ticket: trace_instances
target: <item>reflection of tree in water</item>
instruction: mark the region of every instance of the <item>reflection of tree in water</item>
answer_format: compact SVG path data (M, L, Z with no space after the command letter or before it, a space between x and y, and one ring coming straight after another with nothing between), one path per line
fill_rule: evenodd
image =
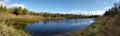
M78 21L80 19L75 19L75 23L78 24L79 24Z
M16 28L19 29L24 29L25 28L27 24L32 23L30 22L25 22L13 21L7 21L8 25L8 26L12 26L11 25Z
M67 19L65 23L66 24L71 24L71 22L69 22L74 20L68 19Z
M47 22L49 21L44 21L44 25L47 25Z
M30 24L35 24L35 23L39 24L40 21L36 21L38 22L32 23Z
M14 27L18 29L24 29L26 26L26 24L23 24L19 22L17 22L13 24Z

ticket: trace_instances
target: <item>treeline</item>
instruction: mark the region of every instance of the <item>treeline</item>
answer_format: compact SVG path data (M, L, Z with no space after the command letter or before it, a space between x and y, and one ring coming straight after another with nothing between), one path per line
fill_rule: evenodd
M120 30L119 32L120 28L119 30L120 26L120 1L119 3L115 3L113 7L112 7L108 10L105 12L104 16L98 17L96 19L92 24L93 25L91 25L86 28L72 33L72 36L120 36Z
M42 13L42 12L37 13L33 11L29 11L28 9L20 7L7 8L6 6L2 6L1 4L0 8L0 12L13 14L18 15L31 15L38 16L42 16L47 18L48 17L55 18L59 17L72 18L88 18L97 17L95 16L85 16L81 15L69 14L63 14L55 13L57 14L49 13L44 13L46 12Z
M4 13L8 13L18 15L29 15L27 14L31 15L35 15L37 14L33 12L26 9L27 8L18 7L8 8L5 6L1 5L0 8L0 12Z
M120 2L118 3L114 3L114 5L111 9L107 10L105 14L103 15L106 16L111 16L112 17L120 13Z
M116 3L115 3L113 7L107 11L106 12L104 15L104 18L106 18L106 20L102 26L106 27L105 28L104 32L105 34L105 36L112 36L110 35L116 36L120 36L120 30L119 32L120 28L119 30L120 26L120 2Z

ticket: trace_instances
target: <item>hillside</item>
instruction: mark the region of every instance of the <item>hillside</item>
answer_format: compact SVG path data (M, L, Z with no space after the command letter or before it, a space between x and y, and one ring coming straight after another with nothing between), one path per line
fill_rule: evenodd
M120 28L120 4L119 6L120 3L115 3L114 7L113 7L107 11L106 12L104 15L104 16L96 18L94 23L88 27L84 29L80 30L77 31L72 33L72 36L120 36L120 30L119 32Z

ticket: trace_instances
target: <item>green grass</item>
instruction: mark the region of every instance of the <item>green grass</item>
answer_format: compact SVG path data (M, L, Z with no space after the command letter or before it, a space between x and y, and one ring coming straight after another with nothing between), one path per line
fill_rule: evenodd
M102 33L101 33L103 29L104 31L104 27L102 25L103 18L102 17L98 17L93 24L88 27L84 29L81 29L77 31L72 33L72 36L102 36Z

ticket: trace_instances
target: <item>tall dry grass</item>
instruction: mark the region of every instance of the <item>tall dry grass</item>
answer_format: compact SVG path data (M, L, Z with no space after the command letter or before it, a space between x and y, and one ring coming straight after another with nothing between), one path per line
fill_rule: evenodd
M38 21L46 19L44 18L46 17L39 16L27 15L17 15L6 13L0 13L0 16L3 17L7 18L7 20L14 21Z
M16 29L12 26L8 26L6 23L7 18L5 18L1 16L0 17L0 21L1 19L0 24L0 36L28 36L28 34L27 34L21 30L17 29Z

